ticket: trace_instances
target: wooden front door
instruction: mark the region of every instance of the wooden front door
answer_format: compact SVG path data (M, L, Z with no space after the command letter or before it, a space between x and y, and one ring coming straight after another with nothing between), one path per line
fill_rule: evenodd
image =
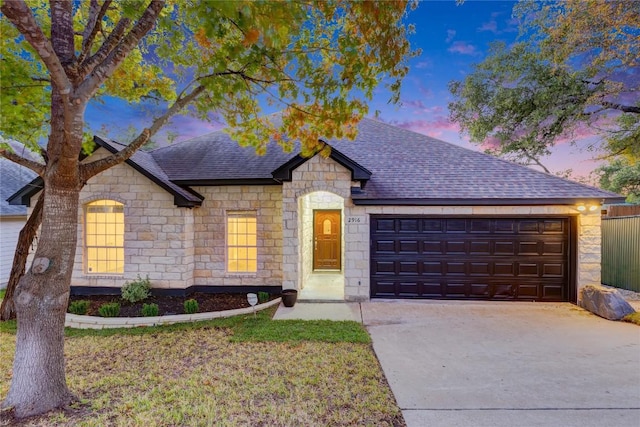
M341 211L337 210L316 210L314 213L314 270L341 270Z

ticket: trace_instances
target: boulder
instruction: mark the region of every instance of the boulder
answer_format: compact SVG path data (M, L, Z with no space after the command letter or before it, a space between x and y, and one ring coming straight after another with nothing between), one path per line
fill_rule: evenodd
M625 300L617 290L594 285L587 285L580 290L579 305L583 308L599 316L609 320L619 320L627 315L635 312L634 308Z

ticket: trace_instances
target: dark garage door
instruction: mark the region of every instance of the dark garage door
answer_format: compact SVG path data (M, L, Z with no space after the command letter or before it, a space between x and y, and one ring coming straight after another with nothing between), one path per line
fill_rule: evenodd
M452 218L371 216L371 296L381 298L487 299L506 300L567 301L575 299L571 291L571 218Z

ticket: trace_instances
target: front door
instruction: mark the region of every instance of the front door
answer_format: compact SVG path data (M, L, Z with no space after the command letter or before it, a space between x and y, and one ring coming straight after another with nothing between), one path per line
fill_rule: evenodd
M337 210L314 210L314 270L341 270L341 211Z

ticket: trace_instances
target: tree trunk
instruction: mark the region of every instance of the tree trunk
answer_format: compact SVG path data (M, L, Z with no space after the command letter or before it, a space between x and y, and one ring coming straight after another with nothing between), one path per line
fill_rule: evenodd
M5 295L0 306L0 320L4 321L15 318L14 297L15 290L19 281L24 275L27 258L29 253L29 249L32 244L39 226L40 226L42 218L42 209L44 192L42 192L29 218L21 231L20 231L9 280L7 286Z
M19 282L14 299L18 326L12 383L2 407L14 407L16 417L21 418L46 412L69 404L74 399L66 384L64 350L64 324L69 295L69 289L77 242L77 224L79 188L63 188L59 185L50 185L45 178L44 207L41 236L32 266Z

